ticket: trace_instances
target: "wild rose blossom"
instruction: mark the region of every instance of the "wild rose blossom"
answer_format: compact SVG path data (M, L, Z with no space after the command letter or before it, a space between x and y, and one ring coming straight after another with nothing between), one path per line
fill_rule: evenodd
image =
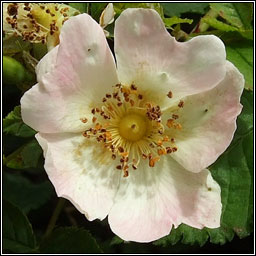
M70 16L76 15L80 13L80 12L73 8L65 4L49 3L3 3L3 30L7 36L14 36L12 35L21 36L25 40L34 43L40 43L47 44L48 50L50 50L54 47L59 43L59 36L61 28L64 22L68 20Z
M38 83L25 93L21 100L23 121L38 131L36 137L44 152L45 160L45 169L59 196L70 200L89 220L104 219L107 215L111 230L125 241L150 242L169 234L173 226L177 227L182 223L200 229L204 227L215 228L220 227L221 207L220 188L206 168L222 154L231 142L236 126L236 118L242 107L239 101L243 89L244 79L235 66L226 60L225 47L221 40L212 35L196 37L184 43L177 42L166 30L161 18L156 11L148 9L126 9L116 21L114 30L116 63L108 45L102 28L87 14L78 15L65 22L60 35L60 45L51 50L39 63L37 67Z

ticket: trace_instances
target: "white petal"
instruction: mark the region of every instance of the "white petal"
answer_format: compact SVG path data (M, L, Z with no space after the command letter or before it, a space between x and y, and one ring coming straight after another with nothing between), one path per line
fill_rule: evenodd
M169 234L173 224L176 228L181 222L197 228L202 228L205 226L213 228L219 227L220 223L221 207L220 188L218 184L213 180L209 171L205 170L197 174L187 171L172 159L167 157L158 162L154 169L145 165L134 171L130 171L129 177L121 179L119 189L115 199L114 205L111 210L108 217L111 229L115 233L124 240L140 242L149 242L160 238Z
M114 20L115 13L114 11L113 4L111 3L109 3L103 11L100 17L100 24L102 28L104 28L108 25L112 23Z
M71 201L81 213L85 214L88 219L91 220L98 218L102 220L106 217L112 206L114 197L116 193L119 183L120 174L116 169L110 153L105 150L101 145L87 141L82 135L66 134L47 134L37 133L36 138L43 149L45 158L45 169L56 190L58 196L63 197Z
M184 107L175 112L181 117L177 120L182 124L182 129L174 134L178 150L171 155L186 169L194 172L198 172L215 162L218 157L225 151L231 142L236 128L236 117L240 114L242 107L240 103L240 99L244 86L244 79L242 75L234 65L227 61L226 66L227 73L224 80L219 83L215 88L200 94L187 97L184 101ZM169 131L170 135L174 132L171 128ZM166 111L165 116L168 117L168 111Z
M40 82L42 82L42 77L46 74L53 71L56 65L57 57L59 46L56 46L56 47L49 51L39 62L36 67L37 79Z
M211 35L207 36L198 36L185 43L178 42L167 32L160 16L155 10L149 9L126 9L116 21L115 28L115 50L118 70L118 74L120 82L128 85L133 83L146 92L150 93L151 100L157 102L160 106L170 105L172 101L166 96L171 89L176 99L208 90L212 88L225 77L225 57L226 57L224 45L219 38Z
M87 14L83 14L71 18L65 22L60 35L60 45L52 50L42 59L38 65L37 71L39 84L35 86L25 93L21 100L22 115L24 122L36 130L45 133L70 132L79 132L85 130L85 125L81 121L84 117L91 121L91 109L101 102L106 93L112 92L114 85L118 83L114 59L108 45L102 28Z

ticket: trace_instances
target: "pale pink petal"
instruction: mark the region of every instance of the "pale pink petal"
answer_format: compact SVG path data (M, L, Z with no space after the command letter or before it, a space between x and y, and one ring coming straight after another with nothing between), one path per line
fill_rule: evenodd
M56 46L56 47L49 51L39 62L36 67L36 71L38 83L42 81L42 77L46 74L50 72L52 72L56 65L57 56L59 48L59 46Z
M128 85L133 83L146 92L150 92L150 95L154 95L152 100L163 106L172 104L166 95L171 89L174 97L178 98L194 94L208 90L212 88L225 77L225 47L221 40L213 35L196 37L184 43L177 42L166 30L161 18L155 10L149 9L126 9L116 21L115 28L115 51L117 62L118 74L120 82Z
M179 224L184 223L200 229L204 227L217 228L220 224L221 207L220 188L218 184L213 180L209 171L205 170L199 173L194 173L187 171L176 162L170 158L165 157L153 168L146 166L130 172L129 177L121 179L119 189L115 199L114 206L112 207L108 218L111 229L115 233L121 238L127 241L148 242L158 239L169 234L173 224L176 228Z
M77 132L85 129L85 124L80 121L85 118L91 120L91 108L101 101L106 92L112 91L114 85L118 83L114 59L108 45L102 28L87 14L83 14L71 18L65 22L60 35L60 45L49 52L41 61L38 66L37 71L39 84L35 85L29 91L25 93L21 100L22 117L25 123L38 131L46 133L69 132Z
M227 61L226 66L227 73L224 80L219 83L215 88L207 92L196 95L190 96L184 99L184 107L175 112L180 117L178 120L182 126L181 130L176 132L172 130L169 131L170 136L173 132L178 150L171 156L188 170L195 172L198 172L210 165L224 152L231 142L236 128L236 117L240 114L242 107L240 100L244 85L244 79L242 75L234 65ZM172 112L165 111L165 120L170 116Z
M173 224L176 228L181 222L197 228L209 227L214 228L219 227L220 223L221 208L220 187L212 178L210 172L206 170L196 174L187 171L176 162L170 158L166 158L161 161L153 168L145 166L134 171L130 171L129 177L121 179L119 189L115 199L114 205L111 210L108 218L110 226L113 232L126 241L149 242L160 238L169 234Z
M106 217L112 206L114 197L118 187L121 173L116 170L114 162L111 158L111 154L101 145L87 140L81 135L67 134L45 134L39 133L35 136L44 151L45 163L45 169L56 190L56 192L59 197L63 197L71 201L81 213L85 214L88 219L91 220L98 218L102 220Z

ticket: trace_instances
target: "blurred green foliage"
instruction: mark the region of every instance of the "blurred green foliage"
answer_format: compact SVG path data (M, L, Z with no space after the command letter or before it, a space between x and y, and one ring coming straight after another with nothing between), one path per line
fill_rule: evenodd
M3 224L4 222L2 233L3 231L3 249L10 252L19 253L36 253L36 241L33 232L32 227L27 218L18 208L9 202L4 200L3 203Z

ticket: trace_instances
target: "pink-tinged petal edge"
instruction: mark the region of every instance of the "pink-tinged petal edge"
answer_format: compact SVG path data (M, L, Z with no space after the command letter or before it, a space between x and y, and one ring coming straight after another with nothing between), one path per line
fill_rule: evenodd
M244 86L244 80L243 76L233 64L227 61L226 64L226 76L215 88L200 94L187 97L184 101L184 106L178 113L181 118L177 120L182 124L182 130L176 133L176 143L178 150L171 156L185 168L193 172L200 172L200 171L216 161L219 156L225 151L232 141L236 128L236 120L241 111L242 107L240 103L240 99ZM168 116L168 112L164 114Z
M60 36L60 45L49 52L40 62L37 69L38 83L25 93L21 99L21 111L24 122L36 130L45 133L72 132L79 132L85 130L85 124L81 122L81 118L91 119L91 106L101 101L102 97L118 82L117 78L115 61L107 42L102 27L87 14L83 14L71 18L66 22L62 28Z
M204 227L215 228L220 226L221 206L220 188L218 184L214 181L209 171L205 169L198 173L193 173L186 170L176 162L170 158L166 158L161 161L153 168L143 166L134 171L131 171L129 177L121 179L119 188L112 208L109 214L108 219L112 231L124 240L128 241L143 242L151 242L169 234L173 225L176 227L182 223L201 229Z
M155 101L162 107L168 106L172 103L166 95L171 90L175 99L202 92L210 89L217 85L225 76L225 68L226 58L225 47L222 41L217 37L212 35L198 36L186 42L178 42L167 31L160 16L155 10L149 9L125 9L115 23L115 52L117 63L118 76L121 83L128 85L134 83L140 89L150 93L153 98L151 101Z
M45 160L45 168L50 180L54 186L58 196L65 198L71 201L81 213L85 214L89 221L97 218L101 220L105 218L109 212L113 202L119 183L121 173L116 171L113 161L109 155L104 158L106 152L97 144L84 141L83 135L69 134L47 134L37 133L36 138L43 149Z

